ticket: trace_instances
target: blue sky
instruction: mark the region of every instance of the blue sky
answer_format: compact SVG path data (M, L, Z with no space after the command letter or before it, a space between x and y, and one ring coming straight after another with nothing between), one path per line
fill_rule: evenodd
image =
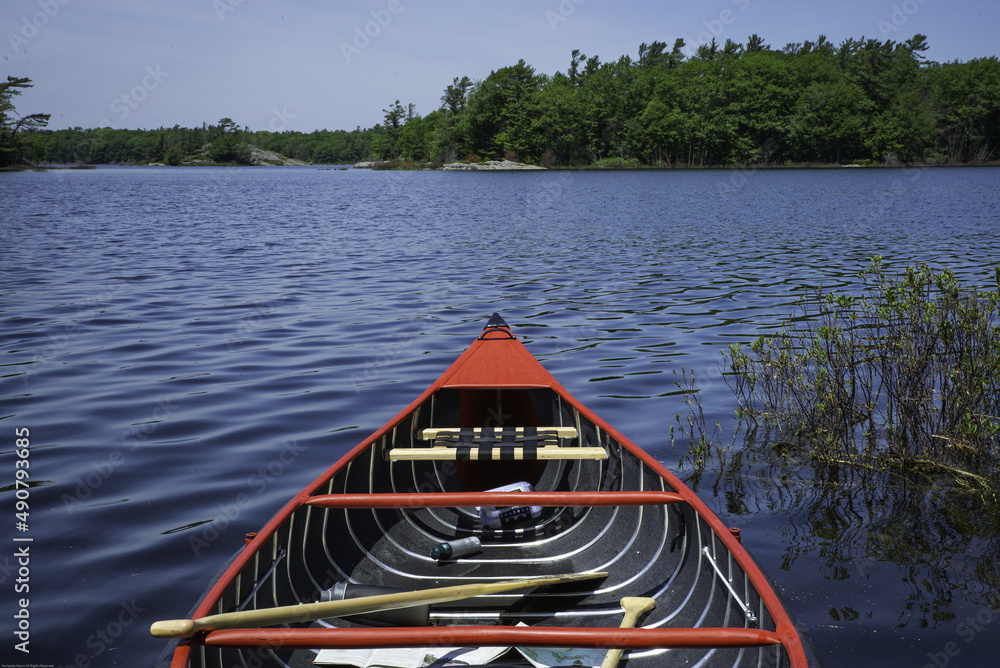
M755 32L774 48L823 36L836 44L849 37L902 41L919 32L928 36L930 60L949 61L999 55L1000 3L995 0L710 0L706 1L514 0L364 0L3 0L0 16L0 76L30 76L36 86L16 100L18 113L52 113L51 128L109 126L123 128L198 126L227 117L254 130L354 129L381 122L383 109L398 99L424 115L438 107L444 88L458 75L480 80L496 69L524 60L546 75L567 69L573 48L606 61L636 55L641 42L685 40L690 47L711 38L741 42Z

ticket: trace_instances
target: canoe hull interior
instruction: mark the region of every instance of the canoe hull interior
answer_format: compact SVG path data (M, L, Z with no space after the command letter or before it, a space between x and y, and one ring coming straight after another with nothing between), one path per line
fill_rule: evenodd
M687 629L682 646L639 648L624 653L628 666L807 666L801 642L759 570L728 531L689 490L647 454L593 416L557 384L547 387L447 387L438 382L405 412L358 447L288 505L239 556L199 608L199 615L315 602L321 592L342 581L407 590L571 573L608 572L604 578L433 605L421 644L449 643L466 630L508 628L594 629L587 643L608 646L607 632L622 623L622 597L651 597L657 605L638 622L644 630ZM291 633L262 647L212 647L213 633L181 644L173 665L202 667L310 665L315 653L295 648L300 641ZM502 527L487 526L476 506L426 503L437 494L481 492L512 483L528 483L533 491L559 493L567 505L556 505L550 498L532 516ZM541 445L564 449L551 459L533 459L536 445L504 435L486 446L480 441L453 458L397 459L398 454L442 446L424 438L428 429L457 428L495 430L513 425L527 429L570 428ZM350 629L378 628L386 620L334 619L292 626L328 634L331 644L351 643ZM713 629L768 633L765 645L739 647L711 646ZM434 545L475 536L481 541L479 551L455 559L437 560L430 557ZM397 507L332 507L321 500L365 497L401 500ZM676 502L637 501L630 492L669 492ZM577 503L572 495L595 492L612 501L606 505ZM562 458L573 448L600 449L604 458ZM386 628L382 641L405 632Z

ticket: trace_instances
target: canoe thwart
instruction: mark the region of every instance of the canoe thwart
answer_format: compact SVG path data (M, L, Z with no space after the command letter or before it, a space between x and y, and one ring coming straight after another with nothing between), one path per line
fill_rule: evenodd
M389 509L444 508L491 506L529 505L547 507L614 507L648 505L665 505L684 501L681 495L673 492L650 490L636 491L580 492L464 492L346 494L325 494L312 496L305 503L311 506L333 508Z
M478 442L485 442L489 441L498 442L519 442L535 440L546 438L572 439L578 436L577 428L571 426L553 427L442 427L426 428L418 431L419 438L423 440L456 441L463 439L469 439Z
M417 438L432 443L430 448L396 448L388 452L388 460L393 461L493 461L567 460L574 459L607 459L607 454L602 447L582 447L561 445L562 441L578 438L577 428L570 426L537 427L533 426L511 426L507 427L439 427L425 428L417 431Z
M600 460L607 459L607 452L602 447L548 446L539 447L502 445L498 447L486 446L461 446L457 447L437 446L426 448L394 448L387 451L388 460L393 461L511 461L534 460Z
M623 629L616 628L485 626L455 626L451 627L393 627L390 632L383 628L307 628L216 630L206 635L202 641L205 646L224 647L274 647L316 649L441 646L488 646L609 648L616 647L632 650L664 648L708 649L759 647L782 644L778 632L738 627L654 628Z

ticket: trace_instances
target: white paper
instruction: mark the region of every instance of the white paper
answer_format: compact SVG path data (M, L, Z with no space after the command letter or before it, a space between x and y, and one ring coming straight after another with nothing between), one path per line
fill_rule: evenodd
M361 668L424 668L444 659L449 663L475 665L487 664L510 649L505 647L461 648L426 647L422 648L392 648L341 650L320 650L314 664L321 665L352 665ZM599 668L606 655L606 650L587 648L553 648L526 647L515 649L536 668L545 668L570 666L584 668ZM524 628L525 623L521 622L516 625Z
M510 649L505 647L464 648L456 647L425 647L423 648L404 648L348 649L332 649L320 650L313 664L320 665L352 665L361 668L423 668L445 659L450 663L475 665L486 664Z
M554 666L567 666L597 668L602 664L607 652L604 650L588 648L555 648L525 647L516 650L537 668L548 668Z

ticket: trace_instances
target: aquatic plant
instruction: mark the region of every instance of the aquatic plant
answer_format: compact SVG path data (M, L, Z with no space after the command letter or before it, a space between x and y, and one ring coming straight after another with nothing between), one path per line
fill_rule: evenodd
M945 470L964 482L975 482L978 475L999 472L1000 456L1000 333L997 314L1000 307L1000 267L996 268L997 291L965 290L950 270L933 270L925 264L907 267L899 277L887 276L880 256L875 256L867 270L860 273L861 295L836 294L814 287L800 302L800 312L790 317L776 335L760 337L748 346L732 345L724 356L730 372L726 377L739 402L737 413L740 423L752 428L762 423L787 440L808 442L814 455L832 461L882 461L925 470L930 476Z
M687 463L691 465L696 474L704 470L707 463L715 459L721 468L725 468L729 448L721 442L722 427L718 420L710 432L700 398L700 391L697 386L694 371L682 367L680 374L674 369L675 384L683 397L688 412L683 417L679 412L675 416L679 433L689 440L689 445L679 458L680 465ZM671 448L677 449L674 426L670 426Z

